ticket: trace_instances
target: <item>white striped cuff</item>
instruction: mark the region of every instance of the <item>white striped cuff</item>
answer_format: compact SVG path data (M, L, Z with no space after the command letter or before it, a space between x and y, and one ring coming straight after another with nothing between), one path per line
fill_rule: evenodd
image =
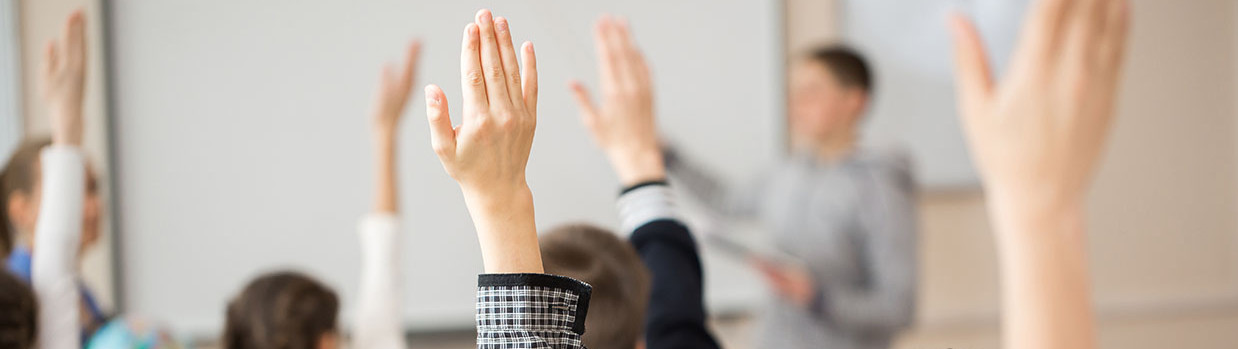
M662 183L655 185L648 185L637 188L621 195L617 202L623 234L631 235L637 228L651 222L664 219L679 219L678 210L674 202L671 189Z

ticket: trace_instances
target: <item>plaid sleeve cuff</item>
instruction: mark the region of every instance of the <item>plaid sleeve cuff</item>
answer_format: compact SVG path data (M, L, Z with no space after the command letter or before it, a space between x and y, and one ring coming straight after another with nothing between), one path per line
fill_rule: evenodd
M669 219L678 220L677 210L671 190L664 182L647 182L624 190L617 202L623 233L631 234L638 228L653 221Z
M479 276L476 309L477 347L488 349L529 348L584 349L581 341L591 293L591 286L575 279L547 274L483 274Z

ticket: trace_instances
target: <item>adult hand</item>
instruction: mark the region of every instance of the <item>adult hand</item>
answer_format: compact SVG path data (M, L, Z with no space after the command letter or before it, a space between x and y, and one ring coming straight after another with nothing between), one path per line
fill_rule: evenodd
M579 82L573 82L571 86L581 111L583 122L590 131L596 143L603 149L624 186L647 181L664 179L666 175L659 144L654 113L652 83L648 67L643 56L633 41L626 22L603 16L595 26L595 43L604 98L601 107L595 105L585 87Z

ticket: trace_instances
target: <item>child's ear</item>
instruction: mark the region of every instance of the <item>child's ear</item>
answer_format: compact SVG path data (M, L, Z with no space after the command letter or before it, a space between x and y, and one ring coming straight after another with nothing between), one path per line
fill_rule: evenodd
M316 349L336 349L340 348L339 343L339 337L338 333L334 331L329 332L325 333L319 338L318 345Z

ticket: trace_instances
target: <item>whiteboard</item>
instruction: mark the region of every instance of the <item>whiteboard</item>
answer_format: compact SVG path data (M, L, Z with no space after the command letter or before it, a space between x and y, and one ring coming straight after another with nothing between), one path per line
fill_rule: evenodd
M856 46L867 58L875 75L875 94L865 125L865 142L881 147L893 144L908 149L916 160L917 179L927 189L947 189L976 186L978 178L969 155L956 112L954 90L952 44L947 27L949 14L956 11L970 15L980 31L998 74L1012 51L1028 0L842 0L843 37L847 43Z
M372 195L369 114L381 63L399 59L408 40L416 35L425 42L417 84L440 83L456 113L460 110L458 63L460 32L483 5L510 19L516 40L532 40L537 47L541 82L540 119L528 172L540 229L578 220L617 227L614 201L619 187L605 159L588 138L566 86L570 78L580 78L597 89L590 24L603 11L629 16L656 75L658 112L665 134L735 183L781 156L783 99L780 5L778 1L650 0L593 2L573 1L244 1L113 1L108 20L115 111L112 115L120 242L125 311L167 322L176 332L208 337L220 330L226 301L254 275L280 267L310 272L340 292L346 323L355 300L359 258L355 223L368 210ZM476 275L483 270L476 239L457 185L444 173L429 146L422 98L415 92L399 145L400 195L404 230L404 310L410 330L433 330L472 328ZM715 311L750 307L761 293L753 276L726 259L707 256L708 301Z

